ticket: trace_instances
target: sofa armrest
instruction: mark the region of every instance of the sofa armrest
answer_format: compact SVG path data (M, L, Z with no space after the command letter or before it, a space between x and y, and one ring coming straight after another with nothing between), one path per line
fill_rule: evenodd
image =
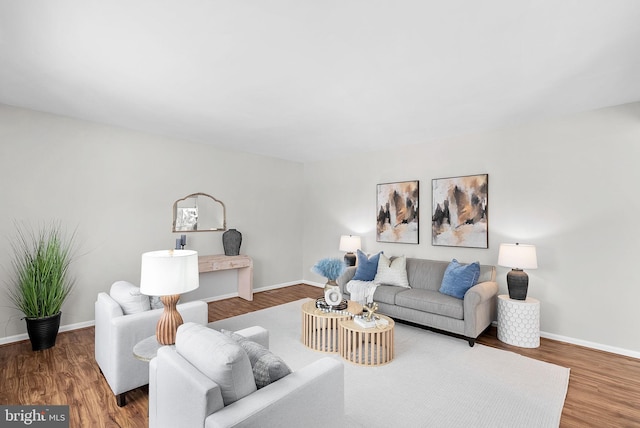
M207 416L223 408L224 404L219 386L182 357L171 345L159 348L157 356L149 363L149 428L202 427Z
M351 266L346 268L346 269L341 276L336 279L336 282L339 286L340 290L342 294L349 294L348 290L346 290L346 284L355 277L356 268L355 266Z
M496 298L498 291L498 284L494 281L485 281L477 284L470 288L465 295L463 304L464 308L465 336L475 338L483 332L491 323L495 319L496 313Z
M235 427L287 427L291 426L322 427L327 426L327 416L331 421L340 420L344 414L344 367L342 361L329 357L324 357L245 397L208 416L205 422L205 427L210 428ZM317 401L321 397L321 405Z

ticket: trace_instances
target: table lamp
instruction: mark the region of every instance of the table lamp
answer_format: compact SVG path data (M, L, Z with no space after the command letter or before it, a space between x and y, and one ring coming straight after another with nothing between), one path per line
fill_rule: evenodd
M339 250L341 251L345 251L346 253L344 257L345 264L348 266L355 266L356 262L356 256L354 252L361 248L361 241L360 236L346 235L342 235L340 239Z
M517 243L515 244L501 244L499 250L498 265L506 267L511 267L512 269L507 275L507 283L510 298L516 300L525 300L527 295L528 285L528 276L522 269L537 269L537 264L536 247L533 245L521 244Z
M198 253L192 250L161 250L142 254L141 269L140 293L151 296L160 296L164 306L164 310L156 326L156 338L161 345L174 345L177 328L182 324L183 320L176 307L180 294L194 290L199 287Z

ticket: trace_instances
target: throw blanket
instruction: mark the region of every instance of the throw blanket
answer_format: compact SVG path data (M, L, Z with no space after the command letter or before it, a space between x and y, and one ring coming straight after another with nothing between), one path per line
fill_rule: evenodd
M351 295L351 300L355 301L363 305L365 305L373 302L373 297L376 287L380 284L377 284L372 281L351 280L346 284L346 288Z

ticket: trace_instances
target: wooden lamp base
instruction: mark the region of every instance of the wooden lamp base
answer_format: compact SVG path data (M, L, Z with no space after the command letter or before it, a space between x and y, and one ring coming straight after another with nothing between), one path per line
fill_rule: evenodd
M156 337L158 342L163 345L171 345L175 344L175 340L177 329L184 322L176 307L180 294L173 295L161 296L161 300L164 305L164 310L157 324L156 331Z

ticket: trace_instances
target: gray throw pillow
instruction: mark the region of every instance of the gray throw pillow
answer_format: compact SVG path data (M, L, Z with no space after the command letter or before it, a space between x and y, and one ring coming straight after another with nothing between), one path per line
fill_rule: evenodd
M253 370L256 386L259 389L272 383L291 373L291 370L285 362L279 357L274 354L268 349L261 345L248 339L243 336L233 332L225 330L221 330L222 333L230 337L234 340L244 349L248 356Z

